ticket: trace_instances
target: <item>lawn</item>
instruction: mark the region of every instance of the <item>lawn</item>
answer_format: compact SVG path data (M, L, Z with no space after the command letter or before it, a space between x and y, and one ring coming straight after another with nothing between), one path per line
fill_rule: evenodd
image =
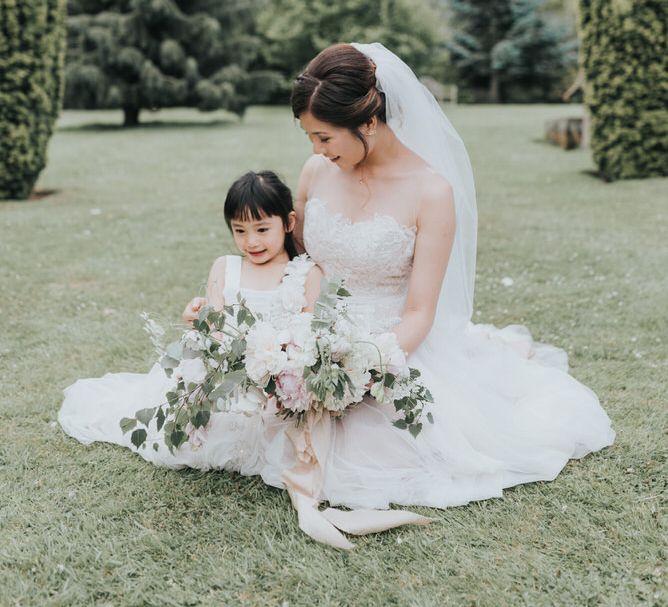
M200 292L212 259L234 250L221 214L225 191L232 179L248 169L274 168L294 186L310 145L286 108L252 108L242 123L225 115L176 110L143 115L148 124L133 130L118 129L119 113L66 111L50 144L49 163L38 186L56 193L33 201L0 203L0 419L4 428L0 448L0 605L330 605L495 606L512 605L667 605L665 522L667 405L668 181L659 179L605 184L591 175L593 167L587 151L566 152L541 142L543 120L578 113L577 106L458 106L449 112L468 145L476 174L480 216L475 321L504 325L521 321L536 337L569 350L572 373L598 393L619 435L613 447L569 464L557 480L509 489L502 498L446 510L414 509L439 520L426 528L403 528L354 540L358 547L347 554L313 542L299 530L287 494L235 473L158 470L128 450L102 443L86 447L64 435L55 421L64 388L78 378L102 375L108 371L147 371L153 355L139 315L145 310L169 322L176 321L187 299Z

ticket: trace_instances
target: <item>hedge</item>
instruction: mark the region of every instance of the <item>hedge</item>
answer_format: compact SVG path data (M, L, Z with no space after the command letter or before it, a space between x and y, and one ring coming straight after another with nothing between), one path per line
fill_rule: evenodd
M46 163L46 150L59 110L62 93L64 65L66 0L1 0L0 5L0 199L24 199L29 196L38 177Z
M580 23L582 42L582 60L586 75L585 100L591 113L591 144L594 160L603 179L610 180L668 175L668 61L667 44L668 10L666 0L580 0Z

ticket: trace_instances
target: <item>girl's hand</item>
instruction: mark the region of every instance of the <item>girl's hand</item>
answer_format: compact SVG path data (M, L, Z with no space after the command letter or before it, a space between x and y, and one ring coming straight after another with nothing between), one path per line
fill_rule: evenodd
M186 323L191 324L193 320L197 318L200 310L205 306L208 302L207 298L203 297L195 297L189 302L183 312L182 317Z

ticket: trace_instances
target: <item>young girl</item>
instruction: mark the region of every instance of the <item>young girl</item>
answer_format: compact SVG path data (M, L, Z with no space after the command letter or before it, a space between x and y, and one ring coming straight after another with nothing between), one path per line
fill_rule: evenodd
M183 319L190 324L202 307L208 304L219 310L227 303L235 303L237 293L241 293L251 310L266 313L277 313L275 292L285 273L288 262L298 256L292 233L296 222L291 192L271 170L257 173L249 172L235 181L228 191L224 208L224 215L228 226L232 232L235 244L244 256L224 256L216 259L209 273L206 297L194 297L183 312ZM322 273L317 266L313 266L308 273L305 285L305 311L311 311L318 294Z
M287 320L301 308L308 311L313 309L322 276L320 269L304 256L297 256L292 236L295 220L290 191L272 171L246 173L231 186L225 202L224 213L235 243L244 257L229 255L218 258L210 269L206 297L193 298L182 315L190 323L205 303L222 310L223 305L236 303L239 293L250 309L277 323ZM157 465L172 467L192 467L201 469L224 468L247 474L261 474L267 482L281 487L280 473L283 462L269 462L266 452L280 447L283 429L289 424L268 410L261 415L246 416L238 413L214 413L206 431L193 430L188 441L172 454L165 446L160 433L153 424L149 429L149 445L155 440L159 449L145 448L138 450L141 456ZM167 377L157 362L148 374L126 373L108 374L101 378L79 380L65 390L65 399L59 412L59 422L67 434L86 444L98 441L109 442L132 448L130 433L121 432L120 419L134 415L137 410L163 403L175 380ZM282 281L289 274L290 280Z

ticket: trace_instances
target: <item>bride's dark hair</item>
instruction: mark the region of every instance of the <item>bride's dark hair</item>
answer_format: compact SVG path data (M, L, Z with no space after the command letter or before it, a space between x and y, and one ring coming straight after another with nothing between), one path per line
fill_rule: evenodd
M263 217L279 216L285 228L289 226L289 215L293 210L293 198L290 190L273 171L265 170L258 172L249 171L237 179L229 188L224 205L224 216L227 224L230 229L232 220L259 220ZM290 260L298 255L292 232L286 232L284 246Z
M347 128L364 144L365 156L368 151L368 145L359 127L367 123L376 115L381 122L386 122L385 96L376 87L375 65L367 56L349 44L336 44L321 51L294 80L291 97L291 104L294 117L298 119L301 114L309 112L317 119L339 127Z

